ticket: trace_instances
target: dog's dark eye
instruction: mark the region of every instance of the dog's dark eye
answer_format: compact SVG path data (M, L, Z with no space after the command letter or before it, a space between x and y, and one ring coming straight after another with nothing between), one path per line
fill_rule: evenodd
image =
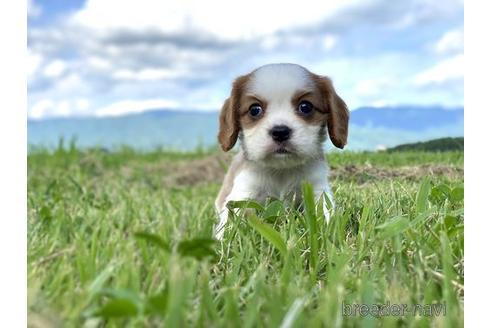
M313 110L314 107L313 104L308 101L303 101L299 104L298 109L298 111L303 114L306 115L310 114Z
M249 107L249 112L250 116L255 117L255 118L260 116L261 115L263 111L262 107L258 104L254 104Z

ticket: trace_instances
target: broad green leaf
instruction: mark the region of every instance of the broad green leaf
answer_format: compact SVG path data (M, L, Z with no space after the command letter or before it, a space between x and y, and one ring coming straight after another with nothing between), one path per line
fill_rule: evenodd
M151 296L146 300L145 308L145 312L148 314L152 314L165 315L167 309L168 299L169 294L167 289L159 293Z
M132 290L126 289L116 289L109 288L101 290L100 294L106 296L107 296L113 299L126 299L137 305L140 305L142 301L138 293Z
M138 313L138 306L132 301L128 299L112 299L104 305L98 310L96 311L95 316L100 316L105 318L120 317L127 317L136 316Z
M274 229L270 226L266 224L261 222L256 216L251 216L248 220L248 224L252 227L261 235L273 245L283 256L287 256L287 246L285 242L282 238L279 232Z
M446 215L448 216L444 217L444 224L448 230L455 226L458 222L458 218L456 216L450 215Z
M133 235L138 239L141 239L146 241L166 251L170 251L170 247L168 243L164 241L161 237L155 234L144 232L138 232Z
M39 214L42 220L49 221L53 218L51 210L48 206L42 206L40 210L39 209Z
M449 228L447 231L448 238L455 238L455 236L459 234L463 234L464 228L462 225L461 226L457 226Z
M284 207L282 202L277 200L276 200L268 204L263 213L263 218L268 219L266 218L277 217L285 212L284 211Z
M216 240L208 238L196 238L189 240L181 241L178 245L178 253L182 256L194 257L198 260L201 260L206 257L210 256L215 258L217 254L215 248Z
M463 200L464 198L464 188L462 187L455 187L451 192L450 196L450 200L454 202L459 202Z
M420 227L420 225L426 221L432 213L432 212L430 209L419 214L414 218L410 221L410 226L414 229L416 229Z
M227 208L231 210L236 208L243 209L255 209L260 211L264 210L263 206L256 202L252 200L241 200L239 201L229 201L227 204Z
M451 192L451 190L447 185L443 184L439 184L431 189L430 195L429 198L433 203L441 204L447 199L448 199Z
M381 230L380 235L383 238L387 238L395 236L400 233L407 229L410 226L411 222L406 217L402 216L398 216L398 217L393 218L386 222L376 227L377 230Z

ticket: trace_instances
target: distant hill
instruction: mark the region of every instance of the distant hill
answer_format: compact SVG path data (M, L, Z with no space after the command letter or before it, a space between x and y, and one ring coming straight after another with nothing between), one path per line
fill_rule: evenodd
M150 149L161 146L166 148L183 149L193 149L199 146L213 146L217 144L218 121L218 111L212 111L155 109L139 113L113 117L97 117L57 118L41 120L28 120L28 144L32 145L54 147L62 136L66 141L75 136L77 145L81 147L101 146L109 148L125 145L143 149ZM459 137L464 135L463 118L463 108L451 110L435 106L431 107L422 107L402 106L381 108L365 107L351 111L348 146L347 150L366 150L385 149L401 144L444 137ZM333 148L327 143L328 150Z
M460 108L447 109L439 106L427 106L423 107L415 106L400 106L396 107L385 107L381 108L369 107L362 107L351 112L350 122L352 125L365 126L384 127L396 129L415 131L420 131L439 126L453 125L458 122L463 122L464 118L464 111L462 107Z
M464 151L464 137L458 137L456 138L443 138L431 140L427 141L400 145L387 149L388 152L407 151L426 151L433 152L456 151Z

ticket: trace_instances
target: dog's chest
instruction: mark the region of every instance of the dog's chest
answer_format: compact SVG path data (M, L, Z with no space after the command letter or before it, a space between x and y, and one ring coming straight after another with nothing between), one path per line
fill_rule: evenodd
M300 193L301 187L303 181L308 181L309 177L301 171L293 172L288 171L286 172L257 171L246 173L247 184L253 197L259 200L264 200L267 198L271 197L283 200L291 198Z

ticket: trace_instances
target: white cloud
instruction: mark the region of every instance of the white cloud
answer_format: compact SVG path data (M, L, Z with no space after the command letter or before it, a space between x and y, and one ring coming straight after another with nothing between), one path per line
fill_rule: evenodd
M379 99L369 104L374 107L382 108L390 105L390 104L387 100L383 99Z
M60 76L64 73L67 68L67 65L63 60L57 59L51 62L44 68L43 73L45 77L52 78L56 78Z
M73 100L71 99L65 99L57 100L46 98L40 100L34 103L28 110L28 117L31 119L40 119L48 117L65 117L73 115L88 115L89 103L87 99L79 97Z
M35 53L30 49L28 47L27 52L27 72L28 80L32 80L40 67L43 59L41 55L37 53Z
M109 105L105 107L100 108L96 110L96 116L102 117L103 116L118 116L126 114L133 114L142 112L150 109L167 108L173 108L178 106L177 102L164 99L149 99L145 100L125 100L116 102Z
M78 98L73 102L75 102L75 106L79 112L85 112L89 109L90 103L88 99L84 98Z
M380 95L386 91L389 86L393 83L392 79L385 77L380 78L364 79L356 83L354 89L355 94L359 96L366 97Z
M117 70L113 73L112 77L118 80L123 80L146 81L159 80L175 78L183 76L187 73L179 70L179 69L175 70L169 69L154 69L146 68L148 69L136 70L129 70L127 69Z
M414 25L421 24L427 24L431 21L442 19L446 20L447 18L452 17L461 9L463 11L463 0L448 0L444 1L428 0L418 0L408 1L404 1L409 7L401 6L403 2L397 1L392 2L401 9L403 9L402 15L393 21L393 27L402 29ZM386 10L382 6L388 6L388 1L380 1L382 11Z
M98 69L103 70L107 70L111 68L112 67L111 63L107 59L99 57L100 56L91 56L87 58L87 64L92 67Z
M324 37L322 44L325 50L329 50L333 48L336 43L337 39L336 37L331 35L328 35Z
M447 26L460 26L460 7L452 0L446 4L429 0L411 0L407 2L388 2L380 0L323 1L319 0L307 0L301 3L278 3L255 0L240 3L216 1L206 2L194 0L174 1L147 0L133 1L87 0L79 10L42 25L30 25L28 35L28 75L29 101L35 104L29 111L30 115L47 117L55 114L66 115L67 108L70 114L119 115L159 107L198 109L219 108L228 93L232 79L268 62L296 62L319 74L329 75L351 108L370 104L427 102L462 102L460 93L451 93L444 81L453 74L450 67L440 68L437 62L444 55L453 56L458 43L451 37L442 37L442 45L429 44L430 38ZM425 62L429 70L415 75ZM404 22L399 31L395 29L394 22ZM385 80L381 75L393 77L392 83ZM434 88L419 88L430 83ZM442 53L437 53L435 47L441 49Z
M414 76L413 81L415 85L422 87L422 86L437 85L443 84L447 82L451 82L462 81L464 76L464 55L461 54L444 60L440 62L434 66Z
M61 95L67 95L75 93L80 94L86 92L90 89L90 85L88 85L86 80L77 73L72 72L65 75L61 78L57 80L59 82L55 84L54 90Z
M225 1L218 0L212 1L187 0L177 1L141 0L137 2L110 0L88 0L83 9L74 14L73 20L83 26L99 30L118 29L144 30L151 28L158 29L167 33L199 31L224 39L230 40L249 39L274 33L282 29L309 26L320 22L324 19L333 17L342 10L366 1L362 0L304 0L301 8L297 5L272 1L252 0L247 2ZM312 8L307 12L299 12L304 8Z
M44 99L37 102L32 106L28 112L28 117L32 119L39 119L44 117L47 116L47 112L54 107L54 103L53 100L49 99Z
M56 104L56 106L52 109L52 113L50 113L54 116L67 116L71 113L70 102L67 100L63 100Z
M267 50L271 50L277 47L281 44L281 40L279 36L275 35L269 35L261 39L260 45L263 49Z
M275 34L273 35L267 35L261 38L259 44L261 48L267 51L271 51L281 49L290 48L294 48L305 49L310 47L313 48L327 50L331 50L335 45L337 41L337 36L329 34L321 35L313 35L311 36L307 35L285 34L279 35Z
M463 52L464 48L464 35L463 28L457 28L459 29L452 30L445 33L437 42L434 47L434 51L439 54L446 54L459 52Z

